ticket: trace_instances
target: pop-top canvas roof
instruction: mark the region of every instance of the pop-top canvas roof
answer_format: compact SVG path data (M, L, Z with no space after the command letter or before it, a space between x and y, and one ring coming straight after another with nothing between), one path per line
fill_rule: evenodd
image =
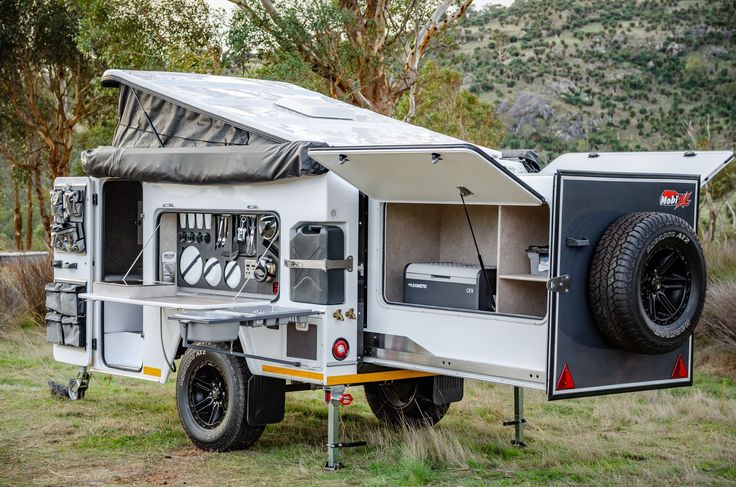
M458 139L371 112L288 83L220 76L181 73L108 70L103 74L103 85L108 86L126 86L220 121L276 142L299 141L323 142L333 146L356 146L438 144L465 143ZM500 152L485 149L491 156L500 157Z

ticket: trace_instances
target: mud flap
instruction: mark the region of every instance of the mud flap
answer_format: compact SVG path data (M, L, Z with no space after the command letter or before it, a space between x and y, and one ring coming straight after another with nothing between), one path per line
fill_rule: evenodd
M634 175L569 172L558 172L555 182L555 212L553 225L551 283L567 281L569 285L558 288L551 286L547 390L549 400L670 387L692 385L692 336L676 351L654 355L633 353L615 348L600 334L593 320L588 301L588 281L592 259L598 242L607 228L618 218L629 213L644 211L671 213L681 217L696 229L699 189L699 176Z
M250 426L259 426L281 422L284 418L285 408L285 380L283 379L252 375L248 380L247 401L247 421Z

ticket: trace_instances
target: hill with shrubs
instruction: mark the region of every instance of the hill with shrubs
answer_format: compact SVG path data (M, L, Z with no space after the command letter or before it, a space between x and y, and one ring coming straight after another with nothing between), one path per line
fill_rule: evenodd
M441 60L464 73L464 81L471 91L494 103L507 125L506 146L512 148L536 148L547 158L569 151L607 150L673 150L705 145L721 148L733 148L736 117L736 3L723 1L659 0L609 2L582 0L518 0L509 7L491 6L470 12L456 32L458 50Z

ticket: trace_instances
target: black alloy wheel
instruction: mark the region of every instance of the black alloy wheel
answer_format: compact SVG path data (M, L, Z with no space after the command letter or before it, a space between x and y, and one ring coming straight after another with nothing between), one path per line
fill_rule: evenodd
M189 405L195 420L202 428L212 429L220 425L227 412L228 396L228 391L222 371L213 362L202 362L193 372L189 381Z
M647 257L644 265L640 287L641 304L647 315L657 326L667 327L676 322L686 309L692 286L689 260L681 250L668 244L659 248Z
M263 425L250 425L247 421L248 382L251 375L243 358L214 351L197 350L189 348L183 355L177 375L176 401L180 419L186 433L194 445L203 450L216 451L226 451L247 448L257 441L264 429ZM206 344L211 347L216 344Z

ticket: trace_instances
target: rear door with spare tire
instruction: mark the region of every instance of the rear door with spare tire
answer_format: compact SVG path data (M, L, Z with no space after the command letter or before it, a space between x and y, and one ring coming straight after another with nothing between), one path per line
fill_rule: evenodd
M692 334L703 308L707 279L705 262L696 232L699 189L699 177L589 173L559 171L556 176L550 287L550 344L547 386L549 399L557 399L663 387L685 386L692 384Z

